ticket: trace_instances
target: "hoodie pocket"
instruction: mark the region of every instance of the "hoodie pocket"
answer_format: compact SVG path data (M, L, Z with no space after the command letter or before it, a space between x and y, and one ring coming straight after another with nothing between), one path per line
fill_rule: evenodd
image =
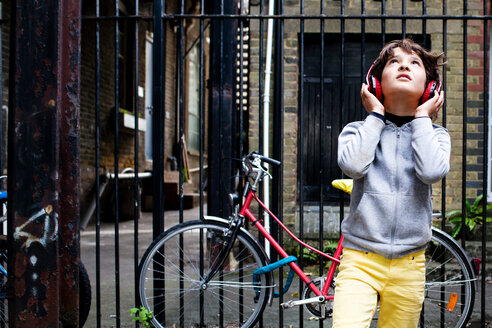
M377 243L389 244L391 240L391 228L394 215L396 196L392 195L380 193L370 193L366 192L362 196L357 208L353 212L353 214L343 221L344 234L350 235L359 239L366 240Z
M396 245L404 245L416 247L420 247L426 244L431 239L431 227L432 217L430 200L422 199L415 195L411 196L400 195L400 201L398 205L399 209L398 208L399 216L398 214L394 243Z

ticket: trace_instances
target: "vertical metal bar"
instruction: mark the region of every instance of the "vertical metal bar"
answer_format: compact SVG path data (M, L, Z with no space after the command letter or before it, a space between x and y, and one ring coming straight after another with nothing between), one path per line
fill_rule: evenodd
M259 97L258 102L259 106L258 119L258 135L259 143L258 147L260 154L264 154L263 144L264 144L263 120L264 112L264 104L263 100L264 90L264 69L263 65L264 29L264 19L260 17L259 22L259 78L258 76L259 82L258 93ZM260 207L258 207L258 214L257 218L260 220L264 220L264 210ZM260 16L264 16L264 0L260 0ZM264 199L264 192L263 188L259 188L258 192L260 199ZM264 237L258 232L258 239L261 244L264 245ZM261 315L259 324L263 328L263 317Z
M345 105L345 96L344 98L345 90L345 20L341 20L341 50L340 81L340 95L339 93L340 101L340 110L341 112L339 126L341 130L345 121L345 109L344 111ZM341 222L344 217L344 207L345 209L344 201L344 197L343 193L340 193L341 197L340 205L339 209L340 215L340 228L341 226ZM344 0L342 0L342 5L341 9L342 15L344 14L345 4ZM385 0L382 0L382 5L384 9L384 4ZM383 38L384 40L384 33Z
M427 20L425 17L427 14L427 4L426 0L423 0L422 3L422 14L424 17L422 20L422 31L423 41L423 45L426 46L427 42L427 34L426 36L427 30Z
M382 40L382 46L384 46L386 42L386 17L385 19L386 11L386 0L381 0L381 15L383 16L381 20L381 33L382 37L381 42Z
M204 95L204 87L205 83L204 78L204 19L200 17L200 44L199 55L200 59L199 78L199 123L199 136L200 134L199 143L199 165L200 169L199 174L199 189L200 193L199 204L199 217L201 220L204 216L204 176L203 172L204 168L204 149L205 127ZM203 233L200 231L200 244L199 248L200 256L200 276L204 277L204 247L203 249L204 242ZM200 316L200 327L204 327L204 300L203 293L201 290L200 295L199 306ZM204 16L205 10L205 5L204 0L200 0L200 14Z
M220 43L219 68L219 117L221 118L224 114L223 110L224 102L224 32L224 23L223 19L224 11L224 0L220 0L220 10L221 18L219 22ZM222 123L222 119L219 120L219 131L222 131L220 138L219 137L220 161L219 167L220 177L219 182L221 186L225 185L224 181L222 178L225 172L228 172L224 167L223 163L224 157L223 158L224 152L223 128L225 129ZM223 288L219 288L219 311L220 315L219 322L219 326L222 327L224 326L224 307L223 309L224 292ZM224 214L224 202L222 201L220 205L220 211L223 216ZM221 271L220 277L220 281L223 281L223 272Z
M402 16L403 14L402 23L402 38L406 38L406 17L405 19L406 13L406 0L402 0Z
M243 103L244 99L243 94L244 90L243 86L244 72L244 20L240 18L239 25L240 23L239 30L240 35L239 46L239 74L240 80L239 89L239 113L238 111L239 117L239 135L242 136L243 134L244 125L243 122ZM243 141L242 137L238 139L239 143L239 153L237 157L240 158L243 156L243 147L244 149ZM243 2L239 1L240 8L239 10L241 16L243 13Z
M178 64L176 69L177 69L179 77L178 78L179 101L177 110L179 119L178 131L179 135L178 146L179 152L178 157L179 179L179 223L183 223L183 170L184 153L184 146L183 142L184 134L184 107L183 103L184 83L184 37L185 39L183 19L181 17L179 20L178 32L179 31L177 55ZM184 267L184 259L183 250L184 246L183 235L181 234L179 238L179 266L180 278L179 282L180 290L179 294L180 314L180 327L184 328L184 315L185 317L184 308L184 281L183 277ZM184 15L184 0L181 0L180 13Z
M0 175L3 175L4 171L4 166L3 153L5 153L6 148L4 148L4 136L5 128L4 130L3 107L3 83L0 83L0 149L2 150L2 154L0 154ZM0 25L0 45L2 44L3 22ZM3 3L0 3L0 19L3 19ZM3 81L3 65L0 65L0 80ZM0 183L0 189L3 190L5 188L3 180ZM0 46L0 59L4 58L3 57L3 50ZM2 230L2 233L6 233L6 232Z
M442 188L441 201L441 226L442 230L445 230L446 224L446 220L445 216L446 210L446 177L444 177L441 184ZM443 20L443 52L446 53L447 49L447 20ZM443 126L446 127L446 98L445 96L442 113ZM442 78L442 90L446 93L446 70L444 67ZM441 287L441 295L440 293L441 302L444 303L445 301L445 292L444 287ZM447 4L446 0L443 0L443 16L447 16ZM440 315L441 327L443 327L445 322L445 313L442 312ZM442 277L444 274L444 265L440 270ZM425 47L426 41L425 43L426 34L423 34L424 37L423 44ZM426 310L423 306L422 313ZM421 325L423 328L424 323L421 321Z
M323 249L324 218L324 200L323 196L324 186L324 169L325 161L324 157L325 149L324 150L325 145L324 141L325 137L325 120L324 115L325 107L324 98L325 88L324 79L325 41L325 35L324 31L325 25L323 19L320 19L320 131L319 154L320 158L319 163L320 167L319 176L319 223L318 240L320 249ZM320 262L319 264L320 276L323 276L323 266L324 262L322 256L318 256ZM320 6L320 14L324 16L324 1L321 1ZM342 0L341 5L341 13L343 16L344 8L344 1Z
M366 59L366 55L365 51L366 45L366 21L363 17L361 20L361 82L365 84L366 68L366 64L365 66ZM361 15L365 16L366 12L365 0L361 0ZM362 120L363 118L363 110L361 110L359 114L360 119ZM343 192L341 192L342 198L343 200Z
M283 135L284 103L284 20L282 19L284 2L281 0L276 3L275 14L279 17L275 19L275 34L274 38L275 42L274 52L274 82L273 131L273 157L281 160L283 153L283 144L284 140ZM279 220L283 221L283 204L282 199L283 171L283 167L273 167L274 179L272 185L276 185L272 190L272 210L278 214ZM272 221L271 230L272 235L280 238L278 223ZM279 327L285 326L283 308L279 305ZM283 287L283 270L279 267L279 284ZM272 248L270 257L272 261L277 259L278 253ZM282 290L280 290L279 300L279 304L282 303L284 295Z
M95 94L95 153L96 203L96 225L95 229L96 259L96 322L98 328L101 328L101 283L100 244L101 209L100 196L100 177L99 173L100 169L100 21L97 19L95 23L95 40L96 44L95 53L95 65L96 69ZM100 12L100 1L96 0L96 18L99 18Z
M468 22L465 16L463 23L463 104L462 102L463 110L463 120L462 157L462 213L466 213L466 171L467 161L466 163L467 155L467 30L467 24ZM460 235L461 235L462 245L465 249L465 219L466 215L462 215L462 227ZM463 14L466 16L467 14L467 2L468 1L464 0L463 5Z
M179 117L178 130L179 137L178 144L179 153L178 156L179 178L179 223L183 223L183 185L184 179L183 175L184 161L185 154L184 153L184 56L185 52L184 47L184 39L186 36L184 30L184 25L183 20L181 17L179 20L178 57L178 64L177 68L179 77L178 78L179 101L177 110L179 111L178 116ZM181 0L180 12L184 15L184 0Z
M204 88L205 84L204 63L204 19L200 17L200 43L199 58L200 62L199 81L199 111L199 122L200 120L199 133L200 136L199 141L199 165L200 169L199 174L199 188L200 192L199 209L199 218L202 219L204 215L204 196L203 192L204 186L204 176L203 172L204 168L204 157L205 121L205 116L204 109L205 105L204 100ZM206 14L204 10L205 6L204 0L200 0L200 14L202 15Z
M134 124L135 128L134 143L134 160L135 164L134 191L134 266L134 282L135 286L138 286L138 261L139 223L140 203L139 184L139 180L138 176L139 170L139 94L138 90L139 86L139 64L140 60L139 51L139 20L137 19L134 26L135 44L134 48L135 52L134 63L135 67L134 94L135 95L134 102L135 109L134 110ZM135 15L139 17L139 0L135 0ZM140 306L139 296L135 292L135 308Z
M68 1L61 6L60 23L59 51L60 53L59 64L61 71L59 78L61 98L60 109L60 188L59 235L60 241L58 269L60 273L59 287L60 309L60 320L64 327L78 327L79 321L79 288L80 234L79 230L80 216L80 130L79 126L80 110L80 70L81 48L81 2Z
M116 327L120 328L120 274L119 251L119 179L118 175L119 171L119 96L119 88L119 38L119 0L115 0L115 15L117 18L115 22L115 98L115 127L114 150L115 195L115 217L114 232L115 236L114 238L115 246L114 244L115 260L115 300L116 322Z
M54 1L40 1L36 3L29 1L12 1L11 6L10 46L9 113L8 177L9 203L8 210L9 324L14 327L57 327L59 323L59 275L58 270L59 248L59 238L57 228L59 213L60 114L63 109L62 97L63 91L57 79L64 75L59 48L63 39L60 33L63 20L62 3ZM30 235L32 227L42 226L43 232L42 236ZM42 221L44 225L37 225L36 222ZM14 286L24 286L14 290Z
M243 140L242 136L244 131L243 120L243 113L244 99L243 95L244 89L244 26L244 20L241 18L239 22L239 31L240 35L239 48L239 61L240 59L239 68L239 105L236 111L238 110L239 120L239 136L241 136L238 141L239 143L239 153L237 157L240 158L243 156L244 149ZM239 322L243 322L244 318L244 290L240 287L239 294L239 300L238 298L239 306ZM241 285L244 281L244 261L239 261L239 281ZM239 1L239 14L242 16L245 11L243 7L243 1Z
M166 41L163 15L166 5L165 0L154 0L153 25L153 31L154 37L152 61L153 63L153 97L152 101L153 107L152 133L153 159L152 169L153 181L153 239L156 239L163 230L164 226L164 196L163 192L164 174L164 106L163 99L165 99L165 45ZM163 303L165 299L156 299L154 303L154 314L159 322L164 322L165 316ZM155 272L154 275L154 295L164 288L164 274Z
M483 92L483 106L484 116L483 123L484 127L483 132L483 172L482 183L484 199L482 203L482 213L487 213L487 191L488 171L487 167L488 159L488 145L489 131L488 127L489 117L489 109L488 105L489 97L488 91L490 86L488 77L489 73L488 63L490 63L487 54L489 46L488 44L489 30L488 24L489 20L488 19L483 21L483 70L484 68L483 77L483 83L484 87ZM481 326L485 328L485 323L486 311L485 307L486 303L486 295L487 293L485 277L487 277L486 266L486 262L487 224L486 216L485 214L482 225L482 245L481 258L483 259L481 271L482 275L481 284ZM488 15L487 1L483 1L483 14Z
M298 81L299 85L298 112L298 155L297 159L298 163L299 185L298 193L299 201L299 234L301 239L303 239L304 229L303 230L304 214L304 181L303 177L304 173L304 149L303 145L304 127L304 62L305 58L304 47L304 20L302 17L300 21L299 46L299 74ZM303 267L303 257L304 247L299 244L299 265L302 270ZM300 5L300 14L304 16L305 8L304 0L301 0ZM299 311L299 324L301 328L303 327L303 311ZM302 295L304 286L303 282L300 279L299 284L299 295Z
M446 219L445 221L446 205L446 176L442 180L441 207L441 211L442 215L441 219L441 229L445 231L445 227ZM445 55L447 51L447 19L442 20L443 38L443 51ZM447 104L446 97L444 97L444 102L442 112L442 121L443 127L446 127L447 119L447 113L446 109ZM442 80L442 90L446 93L446 86L447 82L446 77L446 71L447 71L444 67L442 70L441 82ZM447 1L445 0L443 2L443 9L442 13L444 17L447 15Z

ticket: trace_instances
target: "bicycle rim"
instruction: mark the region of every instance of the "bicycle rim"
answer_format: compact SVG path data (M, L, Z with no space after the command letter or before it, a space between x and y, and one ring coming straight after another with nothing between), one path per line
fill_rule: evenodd
M248 327L253 326L264 309L267 299L268 276L262 275L258 284L253 284L253 272L258 268L266 265L264 257L254 242L243 233L239 234L231 252L219 273L204 287L201 282L215 262L227 238L223 233L229 230L225 224L194 221L178 225L163 233L149 248L144 256L139 269L139 293L142 305L154 314L152 321L156 327Z
M425 297L419 327L465 327L473 309L475 294L475 278L470 265L466 257L458 246L446 235L442 231L434 230L431 241L427 247L426 252L426 278Z
M7 277L2 273L0 273L0 328L8 327L8 302L6 298L6 287Z

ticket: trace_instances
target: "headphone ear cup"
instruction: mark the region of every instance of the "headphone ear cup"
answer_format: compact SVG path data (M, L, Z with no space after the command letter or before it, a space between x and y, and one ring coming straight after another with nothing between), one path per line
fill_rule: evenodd
M382 90L381 85L378 79L372 75L369 75L368 79L367 79L369 83L369 90L381 103L382 101Z
M440 81L435 81L435 80L428 83L426 88L421 98L420 103L421 104L425 103L425 102L434 97L434 95L435 91L440 92Z

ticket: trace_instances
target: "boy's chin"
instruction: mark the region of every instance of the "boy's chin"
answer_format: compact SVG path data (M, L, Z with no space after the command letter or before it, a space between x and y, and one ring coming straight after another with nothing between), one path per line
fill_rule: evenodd
M404 99L408 99L408 101L419 101L423 93L423 90L422 92L418 91L410 90L407 88L395 88L389 92L383 92L384 99L385 98L393 98L397 100L401 101Z

